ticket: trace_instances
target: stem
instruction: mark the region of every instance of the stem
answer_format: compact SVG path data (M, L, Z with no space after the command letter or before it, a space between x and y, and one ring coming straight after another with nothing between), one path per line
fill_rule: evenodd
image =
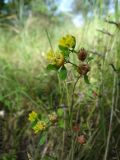
M99 53L95 51L88 50L86 51L96 55L100 56L104 58L105 57L103 53Z
M110 24L117 25L115 26L119 27L119 23L117 22L106 20L104 21Z
M69 63L76 67L79 67L77 65L69 61L65 62L68 63Z
M62 149L61 160L65 159L64 158L64 153L65 147L66 133L66 118L67 114L65 108L64 110L64 124L65 130L63 130L63 134L62 145Z
M75 53L79 53L78 52L74 50L70 50L70 49L68 50Z
M47 29L45 29L46 34L51 48L53 50L52 44L50 38L50 37L48 33Z
M116 94L119 94L117 92L117 87L118 83L117 85L118 80L117 82L118 78L118 73L115 67L116 66L117 62L116 64L117 56L116 54L115 61L115 66L112 64L111 65L112 68L114 72L113 74L114 74L113 86L112 99L111 109L110 120L108 134L107 138L107 142L104 156L104 160L107 160L109 148L110 141L112 130L112 124L113 120L114 110L118 102L118 95L117 96L116 98ZM112 49L116 41L116 38L115 38L112 45L111 49Z
M114 35L109 32L104 30L98 29L96 30L98 31L109 36L113 36Z
M81 76L79 76L76 80L73 87L72 96L72 100L70 109L70 113L72 113L73 109L74 101L74 94L75 88Z
M115 101L116 97L115 99L116 95L115 97L116 93L116 81L117 83L116 78L116 74L114 74L114 78L113 87L113 93L112 98L113 96L112 101L111 112L110 119L109 128L107 140L106 150L105 151L104 160L107 160L107 157L109 149L110 137L111 137L112 127L113 116L115 104Z

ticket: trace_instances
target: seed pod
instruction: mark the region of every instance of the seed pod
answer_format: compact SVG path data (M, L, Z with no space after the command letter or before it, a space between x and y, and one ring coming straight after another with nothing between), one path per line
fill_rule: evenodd
M80 64L80 66L78 68L78 73L82 75L86 75L90 70L90 66L87 64Z
M79 135L81 136L78 136L76 140L77 140L78 143L82 144L82 145L86 143L86 139L84 135Z
M87 51L83 48L82 47L78 53L78 59L82 61L84 61L86 59L87 55Z

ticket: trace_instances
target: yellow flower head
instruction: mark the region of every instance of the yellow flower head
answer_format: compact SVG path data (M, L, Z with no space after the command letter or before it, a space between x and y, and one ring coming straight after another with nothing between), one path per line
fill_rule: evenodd
M58 118L56 113L54 112L53 112L49 115L48 116L50 121L52 122L56 122L57 118Z
M66 36L61 38L59 41L59 45L63 47L70 48L74 48L76 43L75 37L71 35L66 35Z
M34 111L32 111L29 115L28 120L32 122L36 120L37 117L37 113Z
M47 127L47 125L45 121L38 121L34 127L33 128L34 132L37 133L40 131L44 131Z
M55 52L52 50L50 50L47 54L47 59L49 62L50 63L57 66L58 67L60 67L64 65L64 56L59 52Z

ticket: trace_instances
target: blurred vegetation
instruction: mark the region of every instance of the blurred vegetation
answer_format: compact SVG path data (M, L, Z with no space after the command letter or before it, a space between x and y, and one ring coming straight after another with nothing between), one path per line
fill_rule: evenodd
M29 159L36 160L40 159L45 160L84 160L105 160L120 159L120 105L120 81L120 61L119 63L120 55L120 30L119 26L120 16L120 5L118 0L112 1L105 0L105 1L96 0L82 1L74 0L71 6L73 11L69 14L58 12L60 3L60 1L52 0L10 0L6 2L3 0L0 1L0 64L0 160L25 160ZM69 131L68 122L66 115L67 111L66 107L71 105L71 96L75 80L77 76L73 67L68 66L68 76L65 81L61 81L55 71L49 73L46 69L47 64L46 59L46 53L50 47L45 30L48 30L52 45L57 44L61 36L67 34L71 34L75 36L77 40L77 50L83 47L87 50L93 52L87 52L92 58L90 63L91 69L89 75L90 85L86 84L81 78L76 87L74 95L75 97L73 116L74 123L79 125L80 131L76 133ZM40 144L43 134L35 135L31 129L28 119L28 115L33 109L43 117L47 116L51 111L59 111L60 119L60 125L52 127L46 133L47 139L44 144ZM82 26L76 27L72 22L72 15L77 15L82 14L84 19L86 20ZM73 140L78 134L84 134L86 138L86 143L82 145L75 142ZM71 61L77 64L77 60L74 55L71 55ZM110 4L114 11L110 13ZM6 112L4 116L1 116L2 111ZM88 14L92 14L89 18ZM62 111L58 109L62 107Z

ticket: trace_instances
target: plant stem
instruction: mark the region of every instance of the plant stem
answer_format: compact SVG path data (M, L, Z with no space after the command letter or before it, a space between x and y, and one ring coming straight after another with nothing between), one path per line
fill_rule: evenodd
M75 64L69 61L65 62L68 63L69 63L78 68L79 67Z
M109 128L107 140L106 150L105 151L104 160L107 160L107 157L109 149L110 137L111 137L112 127L113 116L114 110L116 100L115 96L116 98L115 94L116 96L116 84L117 80L116 77L116 73L114 73L114 77L113 88L112 101L111 111L110 118Z
M71 114L73 110L74 100L74 96L75 88L81 76L79 76L76 80L74 84L72 94L72 98L70 110L70 112Z
M47 29L45 29L46 34L51 48L53 51L53 49L50 37L48 33Z

